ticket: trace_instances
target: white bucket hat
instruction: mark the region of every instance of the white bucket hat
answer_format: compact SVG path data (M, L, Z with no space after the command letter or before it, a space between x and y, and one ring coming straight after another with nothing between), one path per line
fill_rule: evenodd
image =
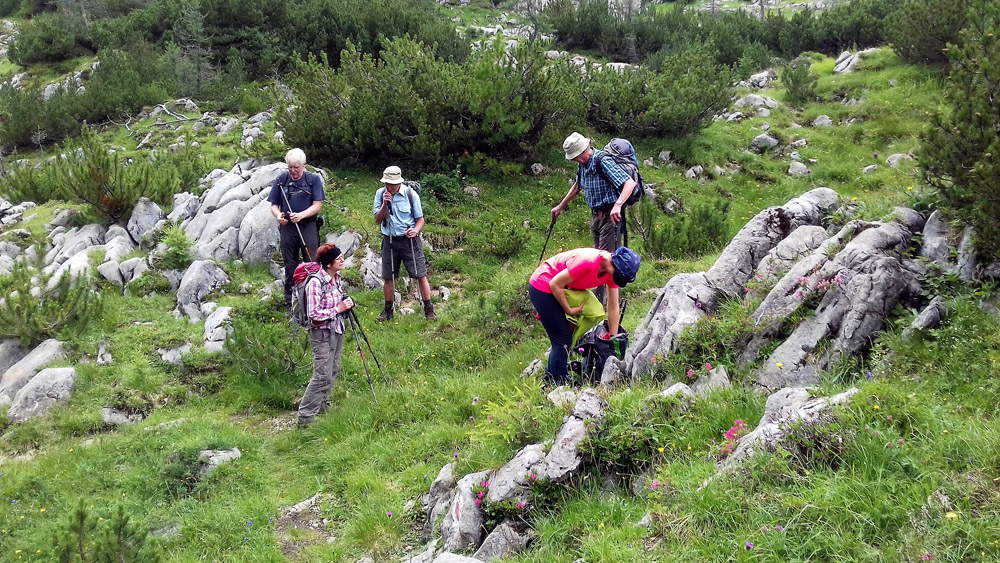
M577 132L572 132L565 140L563 144L566 159L571 160L575 158L585 151L590 145L590 140Z
M404 181L401 175L401 169L397 166L389 166L384 170L383 175L380 181L386 184L402 184Z

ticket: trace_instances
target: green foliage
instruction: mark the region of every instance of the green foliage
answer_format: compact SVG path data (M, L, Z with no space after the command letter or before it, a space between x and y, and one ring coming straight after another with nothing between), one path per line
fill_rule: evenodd
M667 56L658 61L658 73L641 67L618 72L606 70L584 74L581 89L582 95L588 106L587 119L597 129L630 136L645 135L681 136L698 130L729 102L731 95L731 76L728 70L712 62L713 52L708 45L695 45L676 54Z
M946 48L949 43L958 43L959 33L966 25L966 14L971 4L965 0L955 0L948 2L938 2L931 0L905 0L894 12L888 23L888 35L893 45L895 52L908 62L920 64L948 63Z
M170 454L167 465L163 472L164 484L168 497L177 498L182 498L190 495L200 478L200 473L202 469L202 464L199 458L201 449L193 448L187 448Z
M22 2L21 0L0 0L0 17L7 17L11 15L21 6Z
M738 354L752 338L756 330L750 318L756 304L743 302L738 300L731 300L722 304L719 310L701 318L693 325L686 328L677 339L677 344L673 353L656 356L652 372L657 380L668 382L681 382L689 384L708 372L712 366L726 366L735 377L735 367L741 364Z
M546 439L548 430L562 418L562 413L549 407L552 406L541 392L542 388L540 381L529 381L526 385L518 387L512 394L501 401L487 401L483 407L481 417L486 419L490 423L477 425L471 432L470 437L474 443L491 444L503 444L514 449Z
M451 205L460 201L464 195L462 191L458 174L458 168L451 174L435 173L423 175L420 180L422 194L429 194L442 204Z
M37 203L43 203L53 198L60 188L61 182L56 170L58 163L53 165L36 168L29 164L25 166L11 168L9 174L0 178L0 195L10 201L18 202L31 201Z
M485 220L482 226L482 230L474 234L469 241L471 249L476 252L502 260L506 260L517 256L524 248L528 235L523 226L513 219L501 219L492 217Z
M800 59L792 62L782 67L779 72L779 77L786 89L786 100L790 103L800 107L806 103L816 99L816 85L819 78L810 73L810 65L808 61Z
M284 314L274 310L274 303L265 302L252 309L234 309L233 322L233 332L228 336L224 345L230 365L230 372L233 376L232 384L252 390L259 401L266 405L283 408L292 406L296 391L296 374L303 376L311 369L311 357L308 339L303 331L289 331L289 323L283 322Z
M123 505L117 504L109 519L100 518L88 509L82 498L75 509L69 513L61 528L57 530L53 538L54 558L61 563L121 563L158 562L164 558L158 545L149 535L148 530L133 522L131 515L127 514Z
M167 245L167 249L162 255L156 263L156 267L160 269L171 269L183 271L193 262L192 248L193 244L181 227L177 225L169 225L164 228L162 242Z
M140 198L146 197L164 204L167 197L174 192L176 181L172 175L153 177L150 164L144 163L135 163L129 166L120 153L111 154L93 129L84 128L80 148L82 155L75 153L62 161L58 167L62 183L59 195L69 201L88 204L100 219L110 224L122 222L128 218Z
M929 184L940 190L946 201L977 229L980 239L979 251L994 259L1000 256L1000 224L995 220L1000 214L1000 193L996 188L1000 181L1000 102L994 94L995 86L1000 79L1000 7L993 2L975 1L968 15L969 26L960 33L959 44L949 46L947 53L952 65L944 93L946 105L933 113L932 125L924 134L918 154L923 176Z
M77 45L75 28L62 12L42 13L36 16L19 26L18 33L10 43L8 53L10 60L22 66L43 62L58 62L78 55L81 51Z
M94 291L83 276L74 279L67 271L54 281L52 275L43 273L40 262L30 266L23 263L16 263L7 282L10 291L0 308L0 336L18 338L23 346L34 345L64 330L81 331L94 316L100 316L103 304L102 294ZM33 276L38 276L37 288L32 282ZM44 256L44 251L39 249L39 256Z
M98 123L127 114L135 113L144 106L160 102L173 96L179 88L162 55L149 45L140 44L121 51L104 50L97 55L101 65L93 73L84 91L78 92L76 86L71 83L69 88L61 88L47 100L42 100L40 87L15 88L7 82L0 86L0 111L5 117L0 123L0 137L8 149L33 146L40 147L78 133L82 122Z
M662 215L655 205L647 201L640 202L629 214L630 223L642 238L645 251L652 257L658 259L670 258L675 259L700 255L715 249L722 245L728 236L727 217L730 205L728 201L723 199L716 199L711 202L696 204L690 209L670 215Z
M447 62L436 59L430 49L408 38L389 41L379 60L352 46L344 52L340 70L333 70L326 62L312 58L300 64L291 81L297 108L287 120L285 132L290 143L301 147L317 158L355 158L366 161L408 160L424 165L456 160L460 155L481 151L497 157L521 155L537 146L545 132L560 130L573 111L571 78L573 72L567 65L548 66L539 46L522 46L506 54L500 40L471 56L465 63Z

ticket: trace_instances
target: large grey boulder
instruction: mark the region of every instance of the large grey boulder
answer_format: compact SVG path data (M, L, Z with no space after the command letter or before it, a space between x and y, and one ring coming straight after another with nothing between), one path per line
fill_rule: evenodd
M270 209L270 204L265 200L251 210L244 218L239 226L237 238L237 253L246 262L257 264L266 264L279 249L279 225L272 215Z
M48 290L54 289L59 283L63 276L69 276L71 280L75 281L79 279L90 279L92 268L89 252L92 250L97 250L102 247L92 247L86 251L81 252L71 257L57 267L51 268L56 265L53 264L43 270L44 273L51 274L46 286Z
M523 524L519 526L509 521L505 521L491 531L474 555L475 560L490 562L519 553L525 550L532 539L532 536Z
M120 262L126 256L134 251L138 246L132 239L130 234L126 230L116 225L109 228L106 234L104 248L105 253L104 258L105 262L110 261Z
M825 229L818 225L803 225L795 230L787 237L780 242L761 260L756 269L756 277L762 281L772 281L778 278L790 269L799 260L810 254L824 242L828 237Z
M577 473L585 459L584 453L579 449L580 444L602 425L608 405L593 389L586 389L582 393L575 406L572 414L566 417L544 461L540 476L555 482L564 482Z
M6 370L0 378L0 396L11 398L32 378L47 364L65 359L66 355L62 342L54 339L48 339L37 346Z
M120 263L119 268L123 279L126 284L141 278L143 274L149 270L149 265L147 259L143 257L135 257Z
M360 233L351 229L337 234L331 233L326 236L326 243L332 243L343 252L345 257L349 257L359 248L362 241L362 237Z
M71 396L75 387L76 373L74 368L49 368L41 371L35 376L15 394L7 416L13 421L22 422L46 414L59 403L67 402Z
M455 492L441 527L441 533L444 550L464 550L477 548L481 544L482 538L482 529L485 515L481 507L476 505L476 494L471 490L476 486L487 480L489 472L484 471L467 475L458 481Z
M173 195L173 206L171 211L167 217L169 221L180 222L191 219L196 215L201 204L200 199L195 195L188 192L182 192Z
M213 262L206 260L199 260L192 263L185 272L177 292L177 309L183 314L194 320L202 319L200 308L201 302L206 295L220 288L230 280L221 267Z
M45 263L51 267L60 265L74 256L92 247L104 245L106 229L98 224L93 224L71 229L52 238L53 247L45 256Z
M692 392L700 396L705 396L717 390L731 388L731 383L729 375L725 367L720 365L710 370L708 374L701 377L694 382L691 386Z
M383 281L381 277L381 257L368 245L366 245L365 254L359 267L364 287L369 290L378 288L382 286Z
M7 370L25 357L29 353L29 349L21 345L19 340L15 338L7 338L5 339L0 339L0 375L3 375Z
M124 287L125 281L121 272L119 263L115 261L106 261L97 267L98 273L105 279L119 287Z
M13 258L3 254L0 254L0 276L6 276L11 274L13 270L15 262Z
M158 205L147 198L143 197L137 202L129 219L126 227L128 232L136 243L140 242L144 234L158 222L164 218L164 214Z
M6 241L0 241L0 255L5 256L11 258L15 258L21 254L21 250L19 246L13 242L4 240Z
M768 97L762 96L758 94L750 94L733 103L735 107L750 107L754 108L763 107L773 109L779 108L778 102Z

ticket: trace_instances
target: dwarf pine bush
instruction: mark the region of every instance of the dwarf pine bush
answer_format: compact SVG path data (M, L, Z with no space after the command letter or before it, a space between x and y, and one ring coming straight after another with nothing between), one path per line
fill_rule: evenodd
M32 265L26 265L22 262L16 263L5 285L11 291L0 301L0 337L17 337L23 346L32 346L64 330L82 331L90 319L101 314L103 303L102 295L92 289L91 284L82 276L75 278L68 273L61 274L57 282L51 283L51 275L42 273L40 261ZM38 248L40 257L45 254Z
M796 106L800 106L816 98L816 85L819 78L810 73L810 65L807 60L799 59L782 66L779 72L779 76L786 89L786 101Z
M127 513L123 505L118 503L108 519L99 516L86 507L85 501L81 499L76 508L68 514L63 524L53 536L54 560L64 563L118 562L123 563L155 563L163 559L162 551L154 539L149 536L149 531L134 521L133 516Z

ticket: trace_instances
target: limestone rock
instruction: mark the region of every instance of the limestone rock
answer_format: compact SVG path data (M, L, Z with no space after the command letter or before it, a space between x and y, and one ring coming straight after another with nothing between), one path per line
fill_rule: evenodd
M137 203L127 224L127 230L133 240L137 243L141 241L144 234L158 222L164 218L164 214L158 205L154 203L147 198L143 197Z
M697 395L704 396L718 389L726 389L731 388L730 378L725 367L721 365L714 367L708 374L697 379L691 386L691 390Z
M425 531L429 533L438 522L450 505L451 496L456 485L456 480L454 474L454 462L443 466L437 477L432 483L429 491L423 500L423 506L426 519Z
M39 372L15 394L7 416L13 421L22 422L46 414L59 403L67 402L71 396L75 387L76 373L75 368L48 368Z
M519 553L524 550L532 539L525 526L518 526L509 521L505 521L491 531L473 558L481 561L490 562Z
M202 464L198 477L205 477L216 469L222 464L237 459L241 458L241 451L237 447L230 450L204 450L199 453L199 460Z
M108 407L101 408L102 421L107 425L112 426L117 426L131 424L141 421L144 417L142 414L136 413L131 414Z
M185 273L177 291L177 307L180 312L194 320L201 320L200 307L201 300L211 292L223 286L229 279L221 267L208 260L201 260L193 262Z
M935 210L925 222L923 233L923 243L920 250L920 255L926 258L932 263L946 270L950 268L948 261L950 250L949 239L951 235L951 227L943 218L940 211Z
M591 389L585 389L577 401L572 414L566 417L562 426L558 432L552 446L545 459L541 475L555 482L563 482L577 472L584 460L584 454L579 449L580 443L589 436L592 428L603 423L608 403Z
M820 115L812 121L812 127L829 127L833 125L832 119L826 115Z
M486 498L488 502L499 502L517 498L522 501L526 500L524 496L531 483L530 475L534 474L539 477L546 456L545 447L541 444L532 444L524 447L509 461L496 471L490 480L490 487Z
M927 330L938 327L947 314L947 309L943 299L939 296L934 298L922 312L913 320L908 328L903 331L903 340L910 341L914 340L917 334L924 334Z
M475 504L476 494L472 492L472 488L487 480L489 472L484 471L467 475L458 481L455 493L441 526L441 533L444 550L463 550L476 548L481 544L484 515L483 510Z
M54 339L48 339L37 346L8 368L0 379L0 396L11 398L47 364L65 359L66 353L62 342Z
M898 153L889 156L886 160L887 165L892 169L897 169L905 162L912 162L915 160L910 156L906 154Z
M223 350L224 343L227 337L233 330L231 318L230 319L232 307L219 307L206 318L204 332L204 346L207 351L219 352Z

